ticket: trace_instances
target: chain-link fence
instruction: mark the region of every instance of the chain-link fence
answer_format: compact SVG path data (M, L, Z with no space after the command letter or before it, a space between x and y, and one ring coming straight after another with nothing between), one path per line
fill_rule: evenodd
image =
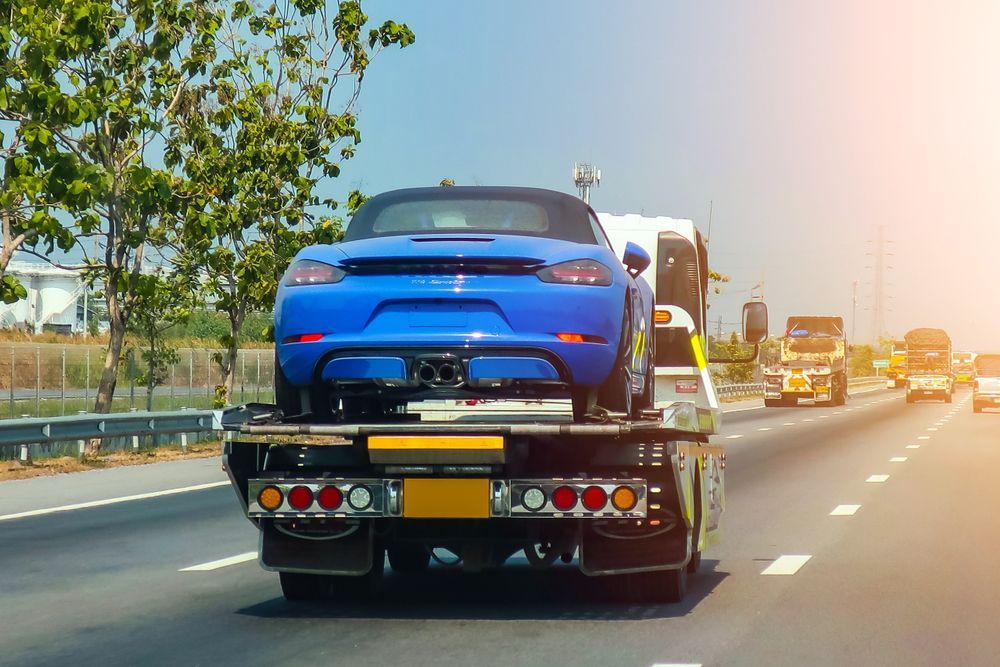
M16 343L0 344L0 418L56 416L93 410L98 385L104 365L105 349L100 346ZM215 387L221 382L222 370L216 359L219 350L183 348L178 350L178 362L168 367L162 375L163 382L152 390L152 409L169 410L185 408L211 408L215 400ZM237 359L232 403L273 402L274 353L272 349L249 349L240 351ZM121 359L112 411L144 410L147 406L147 388L140 383L145 370L140 348L126 348Z

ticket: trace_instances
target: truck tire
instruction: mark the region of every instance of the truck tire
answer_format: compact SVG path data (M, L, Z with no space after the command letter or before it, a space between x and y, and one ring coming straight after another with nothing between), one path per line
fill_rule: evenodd
M913 397L910 393L906 393L906 403L910 403L911 404L915 402Z
M641 601L653 603L680 603L686 596L688 568L682 567L674 570L663 570L626 575L630 578L628 587Z
M420 544L403 543L389 546L387 550L388 561L393 571L402 574L418 574L427 570L430 562L430 554L427 548Z
M952 394L946 391L945 393L944 400L945 403L952 403Z
M283 595L289 602L313 602L328 601L361 602L371 599L376 594L383 575L385 554L382 549L374 549L372 567L368 573L359 576L331 575L291 572L279 572L279 579Z
M973 412L976 413L982 413L983 409L982 405L978 403L974 402L973 403Z

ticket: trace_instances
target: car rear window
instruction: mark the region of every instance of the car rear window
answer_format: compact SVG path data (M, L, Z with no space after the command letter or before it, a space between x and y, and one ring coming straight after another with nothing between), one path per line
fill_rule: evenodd
M348 241L395 235L466 234L502 234L534 236L594 245L598 242L588 217L589 208L578 199L556 192L528 188L450 187L446 188L426 188L392 191L375 197L362 206L345 229L343 240Z
M381 210L372 220L372 230L375 235L406 233L446 232L525 233L538 235L546 233L550 226L546 211L541 206L527 202L496 200L442 200L405 202L390 205Z

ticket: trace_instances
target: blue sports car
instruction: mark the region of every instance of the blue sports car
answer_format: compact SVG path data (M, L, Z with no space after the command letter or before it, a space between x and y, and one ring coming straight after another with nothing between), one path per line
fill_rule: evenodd
M372 198L352 217L341 242L304 248L289 266L278 290L275 314L276 359L275 376L276 403L287 416L309 414L318 419L375 419L398 411L408 402L441 398L572 399L574 419L581 420L605 410L635 414L653 402L652 289L638 275L651 262L647 252L629 242L622 266L591 208L575 197L549 190L506 187L438 187L393 191Z

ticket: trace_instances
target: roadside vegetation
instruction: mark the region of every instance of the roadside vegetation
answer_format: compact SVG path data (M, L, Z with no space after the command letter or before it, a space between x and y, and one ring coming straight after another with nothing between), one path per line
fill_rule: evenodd
M108 330L85 341L0 334L0 342L100 343L103 351L96 371L92 410L101 413L115 409L125 360L143 368L137 379L151 389L164 384L179 347L215 349L214 402L225 405L236 398L241 348L268 345L268 319L279 280L291 258L303 245L334 240L340 235L342 217L365 199L358 191L335 200L327 194L361 144L356 102L374 59L383 51L413 44L413 31L393 19L372 25L359 0L292 0L280 3L219 0L148 2L141 0L0 0L0 167L0 298L10 304L26 296L25 288L4 271L16 251L82 273L92 288Z

